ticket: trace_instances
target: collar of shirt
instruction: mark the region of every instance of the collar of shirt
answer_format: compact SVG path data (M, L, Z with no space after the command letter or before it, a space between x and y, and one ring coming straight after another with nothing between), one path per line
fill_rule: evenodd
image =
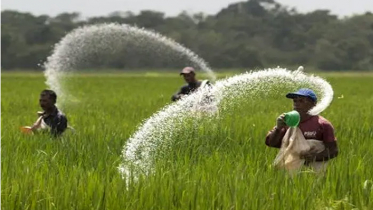
M189 83L188 84L189 87L194 88L198 86L200 82L198 80L197 82Z
M303 123L308 121L314 118L314 117L318 117L316 116L310 116L306 119L299 122L302 123Z
M47 116L44 110L43 115L44 117L42 118L46 118L56 116L58 114L58 110L57 107L54 107L54 110L49 114Z

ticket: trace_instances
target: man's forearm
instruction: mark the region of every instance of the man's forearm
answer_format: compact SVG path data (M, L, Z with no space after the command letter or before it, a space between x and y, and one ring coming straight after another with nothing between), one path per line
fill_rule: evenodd
M172 97L172 101L176 101L180 99L182 95L183 94L178 93L176 95L175 93Z
M331 150L328 148L325 149L325 150L321 152L316 154L313 159L316 161L325 161L333 158L337 156L338 154L338 150L334 150L336 149Z
M31 126L31 130L34 131L36 131L39 127L40 129L42 118L42 116L40 116L35 123Z
M268 146L276 147L280 147L281 145L281 141L282 139L281 130L277 128L273 130L269 135L266 143L267 143Z

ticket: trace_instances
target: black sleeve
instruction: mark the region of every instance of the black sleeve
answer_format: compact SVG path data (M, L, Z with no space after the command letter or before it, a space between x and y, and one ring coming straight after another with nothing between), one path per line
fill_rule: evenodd
M61 115L59 116L58 116L54 119L55 121L56 122L52 123L51 130L51 134L54 136L60 135L66 130L67 126L67 118L65 116Z
M182 86L179 91L172 96L171 100L173 101L177 101L178 100L177 95L182 94L187 94L187 88L189 87L185 86Z

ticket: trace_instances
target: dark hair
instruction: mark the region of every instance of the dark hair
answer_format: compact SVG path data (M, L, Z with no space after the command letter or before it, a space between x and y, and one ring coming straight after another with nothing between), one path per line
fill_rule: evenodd
M57 99L57 95L56 94L53 90L48 90L46 89L42 91L40 95L48 95L53 102L56 103Z

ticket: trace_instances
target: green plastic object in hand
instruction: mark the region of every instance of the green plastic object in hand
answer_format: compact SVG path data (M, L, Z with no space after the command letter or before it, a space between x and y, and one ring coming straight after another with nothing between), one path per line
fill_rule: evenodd
M285 112L285 117L284 119L286 124L290 127L297 127L300 121L300 116L298 112L294 110L286 113Z

